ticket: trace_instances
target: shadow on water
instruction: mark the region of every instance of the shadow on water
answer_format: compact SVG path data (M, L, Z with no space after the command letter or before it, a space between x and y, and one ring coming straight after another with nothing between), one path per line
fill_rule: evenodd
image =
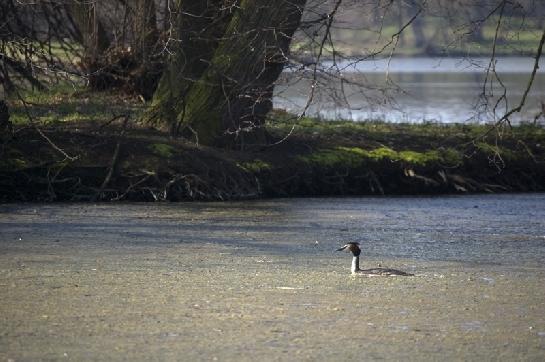
M215 244L236 248L237 253L255 253L289 255L306 254L326 256L343 243L353 240L362 243L363 257L423 260L443 260L473 263L498 263L541 262L545 257L545 196L541 194L522 195L482 195L459 197L424 197L303 199L218 203L140 204L98 204L0 205L2 249L16 246L39 236L42 242L60 240L67 243L84 246L90 242L99 247L166 247L173 245Z

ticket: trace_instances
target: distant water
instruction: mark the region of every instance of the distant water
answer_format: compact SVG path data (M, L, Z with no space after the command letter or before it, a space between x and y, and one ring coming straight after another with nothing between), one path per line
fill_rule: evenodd
M320 78L320 84L307 114L328 119L350 119L357 121L372 119L384 120L390 122L404 122L417 123L424 122L459 123L474 122L483 123L492 122L502 116L507 109L518 105L528 82L534 61L532 57L520 57L500 58L495 65L496 71L506 89L507 103L501 100L494 113L493 106L503 93L503 88L496 79L486 87L486 98L481 97L486 72L490 59L486 58L402 58L371 60L358 62L344 61L335 65L331 62L322 62L321 69L337 76L333 79ZM310 88L311 70L285 72L280 83L275 90L274 107L300 113L307 101ZM541 111L541 102L545 102L545 64L540 64L542 68L538 72L524 110L511 118L513 123L532 122ZM338 76L343 76L347 80L341 87ZM537 122L545 124L543 115Z
M542 266L545 261L545 194L503 194L429 197L387 197L283 199L221 203L170 203L114 204L0 204L0 254L13 247L23 247L28 241L53 242L60 239L79 244L110 248L116 245L130 245L153 246L157 243L176 244L182 241L189 244L211 243L236 248L249 248L259 253L263 252L284 255L309 255L329 257L338 246L347 241L361 242L368 257L401 258L415 260L433 260Z

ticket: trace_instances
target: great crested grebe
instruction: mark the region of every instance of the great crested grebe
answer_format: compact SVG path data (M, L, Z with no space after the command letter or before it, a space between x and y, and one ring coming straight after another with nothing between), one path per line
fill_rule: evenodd
M345 250L352 253L353 257L352 261L351 270L352 274L358 275L373 276L415 276L412 274L398 270L389 268L382 268L382 267L367 269L360 269L359 264L359 257L361 253L361 250L358 242L348 242L342 247L336 250L341 251Z

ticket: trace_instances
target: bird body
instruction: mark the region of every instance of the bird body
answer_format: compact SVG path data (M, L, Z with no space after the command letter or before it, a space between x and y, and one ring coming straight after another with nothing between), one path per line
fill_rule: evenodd
M361 250L358 242L349 242L342 247L336 250L339 251L344 251L352 253L353 258L352 259L351 272L353 275L374 276L413 276L415 275L400 270L389 268L382 268L382 267L367 269L360 269L359 262L359 257L361 253Z

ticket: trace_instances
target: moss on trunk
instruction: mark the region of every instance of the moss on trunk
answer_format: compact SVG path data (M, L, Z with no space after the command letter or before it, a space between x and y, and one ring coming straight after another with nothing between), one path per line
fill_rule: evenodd
M222 8L223 0L204 1L179 0L176 5L175 13L177 13L175 24L172 29L171 39L178 39L168 44L171 55L154 95L151 107L145 118L149 123L169 128L172 135L177 135L180 124L180 117L184 111L186 95L189 89L202 75L209 65L220 38L223 34L231 16L230 12Z
M164 75L154 100L153 107L154 116L159 116L160 121L167 123L173 133L180 127L191 131L201 144L232 145L233 143L256 142L261 143L265 141L265 132L262 125L265 116L272 107L272 96L274 84L287 60L286 56L292 36L299 24L305 0L283 1L273 4L264 0L241 0L236 8L229 8L229 14L219 18L221 25L216 24L208 31L217 34L221 32L222 37L212 37L212 39L222 39L213 47L202 47L211 34L201 34L196 40L183 43ZM196 25L192 22L189 26L193 31L203 30L202 24ZM193 14L208 9L198 9L199 4L193 4ZM184 35L188 36L182 15L180 30L185 31ZM202 58L203 49L214 49Z

